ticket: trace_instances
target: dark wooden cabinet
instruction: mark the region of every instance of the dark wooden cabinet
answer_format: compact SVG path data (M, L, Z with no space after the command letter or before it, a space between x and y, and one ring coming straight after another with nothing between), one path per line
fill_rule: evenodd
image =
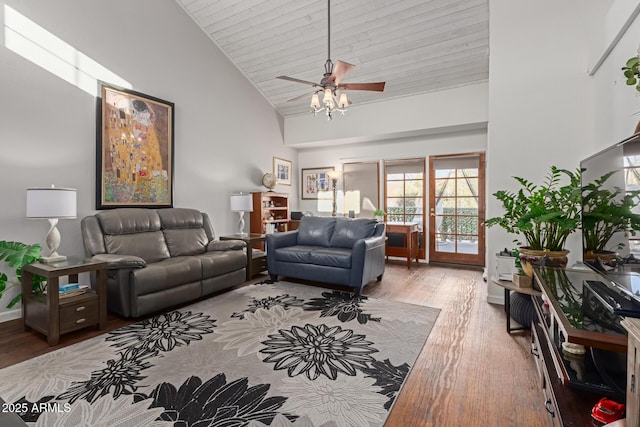
M593 355L604 352L620 360L619 365L624 366L627 341L626 335L610 323L610 319L599 319L600 311L594 311L586 282L604 280L596 273L589 270L565 270L548 267L535 267L534 272L534 285L540 289L542 296L531 296L539 320L532 325L532 336L531 351L536 361L543 393L543 404L554 426L582 426L597 425L591 416L591 409L601 398L606 396L624 404L624 396L619 396L615 386L601 375ZM572 354L563 348L563 342L583 345L586 352L582 355ZM611 329L606 328L607 323Z
M70 258L64 261L48 264L36 262L22 267L22 313L25 330L31 328L45 335L49 345L57 345L60 335L90 326L97 326L101 329L106 325L106 273L107 263ZM59 294L59 277L68 276L69 283L77 283L79 274L96 272L97 286L83 294L62 298ZM32 293L32 285L33 275L43 276L47 282L47 293L40 292Z

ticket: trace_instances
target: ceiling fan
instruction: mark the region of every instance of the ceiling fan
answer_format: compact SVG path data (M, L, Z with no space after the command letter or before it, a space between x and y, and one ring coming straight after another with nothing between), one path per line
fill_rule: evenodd
M359 83L343 83L342 79L356 66L339 60L334 64L331 59L330 28L330 0L327 0L328 20L328 58L324 66L325 70L323 77L319 83L308 81L286 76L278 76L279 79L310 85L314 88L310 106L313 112L316 117L318 112L325 111L328 120L331 120L334 112L339 111L343 115L351 102L344 91L349 90L375 91L380 92L384 91L385 82ZM287 102L300 99L310 94L307 93L287 100ZM324 93L321 105L318 95L320 92Z

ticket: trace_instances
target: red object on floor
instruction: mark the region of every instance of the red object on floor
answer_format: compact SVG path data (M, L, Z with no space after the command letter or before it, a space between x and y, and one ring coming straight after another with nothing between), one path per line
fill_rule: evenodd
M606 398L602 398L592 409L591 414L593 418L603 423L607 424L622 418L625 416L625 405Z

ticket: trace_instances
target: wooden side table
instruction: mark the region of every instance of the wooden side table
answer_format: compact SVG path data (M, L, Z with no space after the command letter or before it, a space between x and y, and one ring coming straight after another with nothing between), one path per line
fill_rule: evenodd
M247 248L246 280L250 280L255 275L267 269L267 256L265 251L255 248L254 246L262 245L266 239L266 235L264 234L251 233L247 235L234 234L219 237L220 240L241 240L246 242Z
M387 236L391 233L405 234L406 247L390 247L387 239L386 250L386 256L399 256L407 258L407 269L411 268L412 259L415 258L416 263L418 263L418 241L419 229L417 223L398 223L386 222L386 230Z
M504 280L500 280L496 277L492 277L492 282L495 284L504 288L505 311L506 315L506 329L508 333L521 330L528 329L528 327L524 326L511 328L510 299L511 294L510 291L514 291L523 294L533 296L540 296L542 293L539 291L532 288L523 288L515 286L512 282Z
M97 325L100 330L106 326L106 303L107 263L74 258L68 258L67 260L50 264L36 262L22 267L22 314L25 330L31 328L45 335L50 346L58 344L60 335L90 326ZM79 273L96 272L97 287L83 294L60 299L59 294L59 277L68 276L69 283L77 283ZM47 282L47 294L32 292L33 275L43 276Z

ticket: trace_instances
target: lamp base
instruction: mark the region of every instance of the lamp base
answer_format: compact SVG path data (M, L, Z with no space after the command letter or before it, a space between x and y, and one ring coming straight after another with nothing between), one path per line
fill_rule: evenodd
M48 264L53 263L64 261L68 258L67 257L62 255L57 255L56 253L56 255L45 257L40 257L39 262Z

